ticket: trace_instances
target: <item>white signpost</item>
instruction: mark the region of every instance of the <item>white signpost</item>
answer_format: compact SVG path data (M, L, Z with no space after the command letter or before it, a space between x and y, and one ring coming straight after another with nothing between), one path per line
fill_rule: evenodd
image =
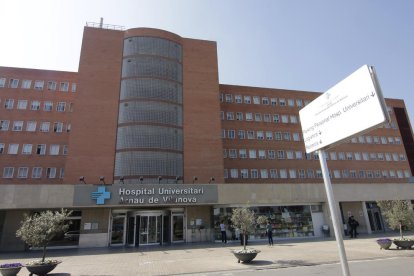
M324 150L339 144L353 137L369 131L382 125L389 120L389 116L381 90L375 74L374 68L366 65L356 71L310 103L299 112L306 152L310 153L318 150L321 167L335 234L339 250L343 275L350 275L341 232L341 228L338 217L338 207L334 198L331 184Z

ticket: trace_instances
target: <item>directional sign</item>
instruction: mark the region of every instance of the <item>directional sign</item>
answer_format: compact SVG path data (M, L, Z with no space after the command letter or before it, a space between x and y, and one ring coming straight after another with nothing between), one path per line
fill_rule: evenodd
M319 149L326 149L334 146L353 136L356 136L376 128L389 120L389 116L373 67L365 65L317 98L305 107L299 112L306 151L308 154Z

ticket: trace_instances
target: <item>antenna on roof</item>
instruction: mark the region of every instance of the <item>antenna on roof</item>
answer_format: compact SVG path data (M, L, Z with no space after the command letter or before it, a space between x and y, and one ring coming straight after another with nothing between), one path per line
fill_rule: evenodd
M100 26L99 24L100 28L103 28L103 17L101 17L100 20Z

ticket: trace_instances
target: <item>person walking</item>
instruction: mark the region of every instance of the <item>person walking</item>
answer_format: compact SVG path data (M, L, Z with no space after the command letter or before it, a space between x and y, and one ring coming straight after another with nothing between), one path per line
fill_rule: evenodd
M225 226L224 221L223 219L220 224L220 228L222 240L222 243L227 243L227 238Z
M271 223L270 225L270 221L267 221L266 230L267 235L268 239L269 246L273 246L273 239L272 235L273 235L272 231L273 229Z
M350 238L357 238L358 233L357 232L357 228L359 225L358 221L357 221L353 218L355 217L351 215L348 220L348 224L350 228Z

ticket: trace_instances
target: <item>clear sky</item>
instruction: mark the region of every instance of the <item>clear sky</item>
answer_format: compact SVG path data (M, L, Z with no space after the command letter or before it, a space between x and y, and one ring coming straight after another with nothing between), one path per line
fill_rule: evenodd
M99 22L101 16L106 24L122 25L126 28L145 27L159 28L173 32L183 37L217 41L220 84L228 84L324 92L365 63L375 67L385 97L404 99L412 122L414 124L414 94L413 90L414 72L414 0L349 0L345 1L335 0L176 0L71 0L35 0L0 0L0 66L20 67L71 71L77 72L83 31L86 21Z

